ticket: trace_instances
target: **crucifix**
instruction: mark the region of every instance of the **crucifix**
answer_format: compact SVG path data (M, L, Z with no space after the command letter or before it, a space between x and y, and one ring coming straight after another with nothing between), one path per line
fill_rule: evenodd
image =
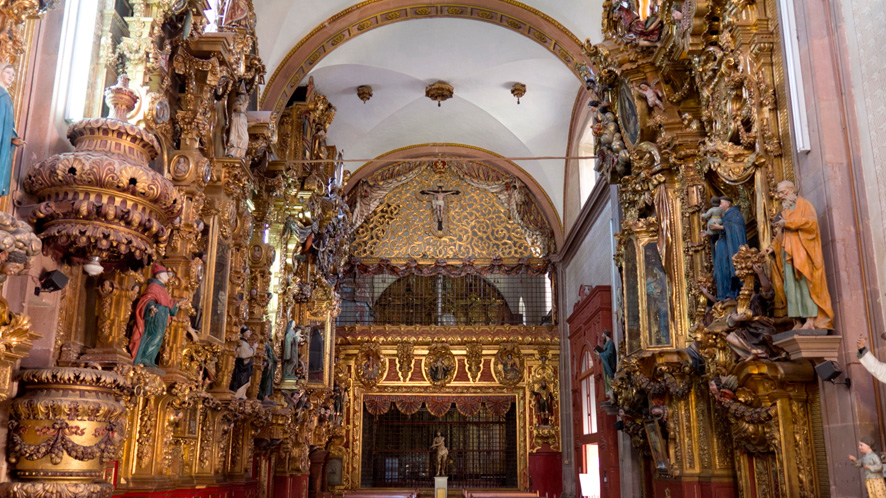
M461 192L457 190L443 190L443 184L438 184L436 190L423 190L418 193L433 196L432 205L434 216L437 223L437 232L443 232L443 222L445 202L445 197L449 195L457 195Z

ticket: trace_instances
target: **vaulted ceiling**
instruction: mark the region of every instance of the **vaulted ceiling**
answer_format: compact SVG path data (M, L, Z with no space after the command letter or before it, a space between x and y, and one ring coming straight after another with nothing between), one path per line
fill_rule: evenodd
M501 156L525 158L566 155L569 127L576 97L582 85L572 66L580 40L600 41L601 0L475 0L468 2L373 0L358 3L341 0L264 0L255 3L260 52L271 74L261 107L269 109L279 108L294 87L313 77L316 90L326 95L338 111L329 132L329 143L342 148L346 159L370 159L401 148L427 144L460 144L490 151ZM522 159L513 162L528 173L549 198L558 217L563 215L565 163L563 159L532 160ZM424 96L424 87L441 79L454 87L454 97L439 106ZM519 105L509 91L516 81L525 84L528 90ZM371 85L374 95L365 105L356 95L357 86ZM415 13L429 12L441 14L417 19ZM355 170L361 165L351 163L347 169ZM297 61L301 53L311 55Z

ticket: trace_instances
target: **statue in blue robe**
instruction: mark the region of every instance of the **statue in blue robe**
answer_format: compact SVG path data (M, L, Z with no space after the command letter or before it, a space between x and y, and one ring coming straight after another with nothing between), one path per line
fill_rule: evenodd
M7 90L14 80L15 74L15 69L13 65L8 63L0 63L0 197L10 195L10 188L14 151L16 146L24 145L24 141L16 134L14 119L14 108L11 96Z
M718 301L737 298L742 285L741 280L736 277L732 258L738 251L741 246L747 244L747 237L745 221L739 208L733 206L730 198L723 196L720 206L724 211L723 219L721 224L712 224L711 228L714 234L713 258L714 276L717 289L717 297Z

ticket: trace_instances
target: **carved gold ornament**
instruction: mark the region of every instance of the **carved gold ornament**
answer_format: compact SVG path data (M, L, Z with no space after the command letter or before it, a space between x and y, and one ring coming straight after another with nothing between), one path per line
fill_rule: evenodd
M414 346L412 343L404 342L397 345L397 367L400 379L403 382L407 382L409 379L413 370L414 358Z
M29 487L42 488L44 484L56 485L99 480L107 462L118 459L121 446L125 437L123 419L125 408L116 398L128 388L127 380L115 373L89 369L71 368L25 370L19 378L25 390L22 396L13 401L10 411L8 460L15 465L15 476L22 481L29 481ZM112 488L111 483L102 483L99 494L108 493Z
M29 172L24 182L25 191L37 197L39 203L30 217L48 249L58 257L65 257L77 262L83 262L97 255L106 265L126 267L137 264L144 264L158 257L168 240L170 229L181 211L181 201L171 182L148 167L148 161L154 158L159 147L154 137L136 126L112 119L86 119L70 126L67 137L76 146L74 151L53 156L35 165Z
M471 382L477 382L482 371L483 361L483 345L477 342L471 342L466 345L466 368Z
M453 380L456 374L457 366L454 356L448 343L435 343L430 345L427 355L423 358L422 365L422 369L426 380L434 387L444 387Z

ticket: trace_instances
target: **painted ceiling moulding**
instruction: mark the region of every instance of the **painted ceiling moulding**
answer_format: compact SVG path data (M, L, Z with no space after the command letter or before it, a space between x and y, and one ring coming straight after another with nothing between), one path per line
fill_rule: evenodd
M478 147L460 144L419 144L390 151L375 158L383 161L366 163L352 173L345 187L346 195L362 179L368 177L378 170L395 162L438 156L445 157L458 157L487 163L516 177L524 183L532 194L554 233L554 237L557 248L561 248L564 241L564 229L562 221L554 204L548 194L537 182L535 178L518 165L491 151Z
M326 21L297 43L277 67L269 79L261 98L261 109L281 112L291 96L304 78L320 60L344 43L355 37L379 27L402 21L433 18L452 18L474 20L490 23L521 34L544 46L570 69L580 81L584 81L574 65L582 53L582 41L555 20L534 8L512 0L478 0L472 3L430 2L416 4L408 0L374 0L361 3L340 12Z

